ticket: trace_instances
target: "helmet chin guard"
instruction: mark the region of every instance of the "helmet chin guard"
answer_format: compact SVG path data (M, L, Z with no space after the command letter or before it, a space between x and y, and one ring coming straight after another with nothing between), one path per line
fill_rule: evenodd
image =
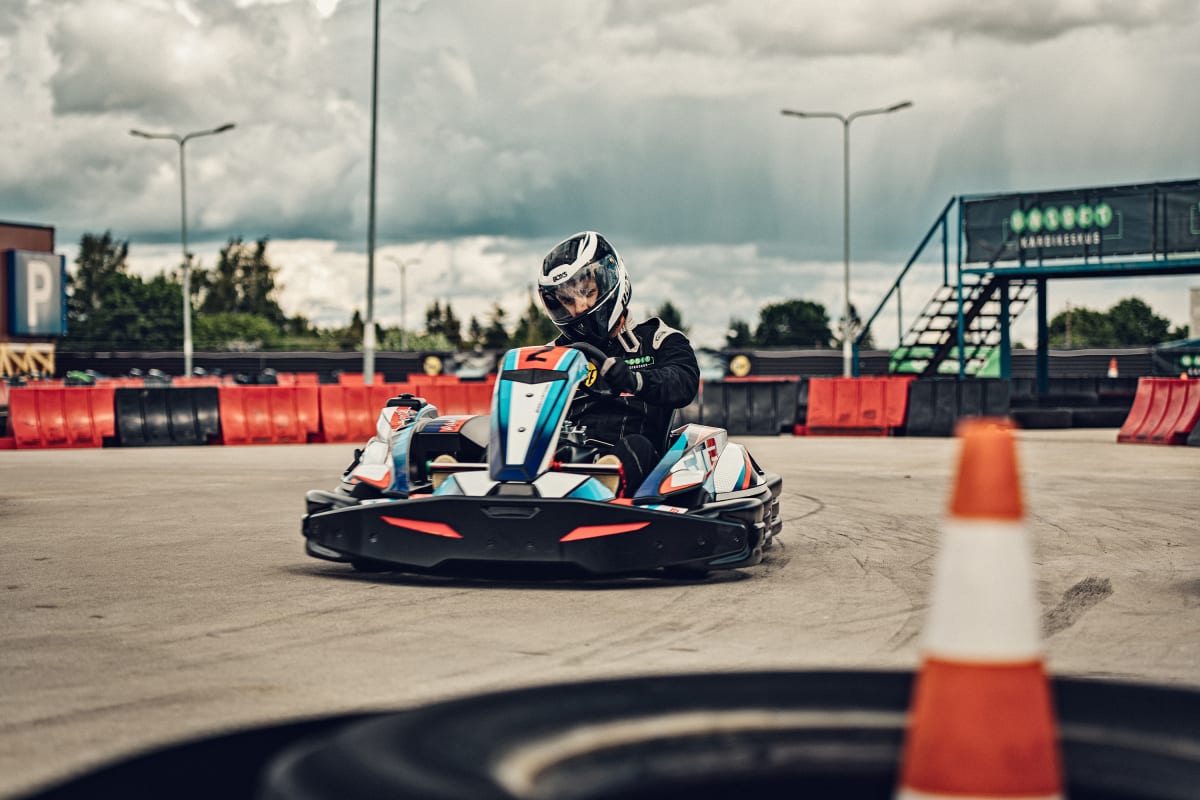
M613 335L627 313L631 294L631 285L623 261L615 249L602 235L592 230L573 235L556 245L544 259L538 282L539 295L548 315L564 336L570 340L602 343Z

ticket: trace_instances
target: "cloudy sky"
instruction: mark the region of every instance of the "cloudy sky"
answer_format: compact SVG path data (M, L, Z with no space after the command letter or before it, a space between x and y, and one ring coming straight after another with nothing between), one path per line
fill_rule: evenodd
M754 322L763 304L799 296L838 311L842 302L842 127L835 120L783 117L780 109L850 112L910 100L914 106L891 115L856 119L851 128L852 301L872 311L947 201L954 196L1200 178L1200 4L1193 0L840 0L383 0L380 25L375 314L380 322L418 327L428 302L449 299L461 318L485 315L494 301L519 314L542 254L563 237L587 227L605 232L622 253L634 279L634 311L644 315L668 298L680 308L697 344L718 346L732 316ZM149 275L179 263L179 147L129 136L129 129L186 134L234 121L236 129L186 144L189 241L205 266L230 237L269 238L285 311L338 326L366 302L371 123L372 0L1 0L0 5L0 220L55 226L58 250L73 259L82 233L108 231L130 242L134 269ZM1101 309L1134 294L1177 324L1187 324L1190 277L1052 282L1048 293L1052 314L1068 304ZM904 314L915 314L940 278L941 250L934 248L904 293ZM877 342L895 341L898 323L891 308L877 325ZM1018 338L1032 339L1032 311L1018 325ZM407 264L407 303L401 300L401 263Z

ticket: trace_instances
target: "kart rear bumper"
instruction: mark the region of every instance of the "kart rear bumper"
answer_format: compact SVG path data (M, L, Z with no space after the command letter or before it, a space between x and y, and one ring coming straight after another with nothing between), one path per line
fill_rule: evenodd
M646 571L666 567L729 568L754 564L760 559L764 528L762 499L752 498L719 504L705 516L655 510L644 507L574 499L446 496L376 502L310 513L303 518L302 530L310 556L342 561L367 560L432 571L458 562L539 563L572 564L594 574Z

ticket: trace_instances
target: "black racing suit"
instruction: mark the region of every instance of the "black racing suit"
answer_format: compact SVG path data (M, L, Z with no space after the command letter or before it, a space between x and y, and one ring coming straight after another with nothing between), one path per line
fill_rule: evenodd
M607 341L601 348L607 355L623 358L631 371L641 376L641 389L635 394L604 397L590 391L587 383L579 388L567 415L568 421L585 427L587 440L593 440L602 451L610 452L627 437L637 433L649 440L659 458L664 453L675 409L685 407L695 399L700 386L699 369L695 353L686 336L654 317ZM593 372L587 380L597 388L604 388L604 379ZM564 336L554 342L562 346L571 342Z

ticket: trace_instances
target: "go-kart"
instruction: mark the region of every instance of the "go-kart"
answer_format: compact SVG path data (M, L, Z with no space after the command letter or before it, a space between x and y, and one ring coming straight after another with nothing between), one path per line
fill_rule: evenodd
M308 555L350 564L364 571L461 572L476 567L551 566L589 575L656 573L695 575L756 564L780 529L780 475L763 472L744 446L729 441L725 429L687 423L671 431L663 457L638 486L624 486L624 468L613 455L596 457L601 448L565 419L576 391L609 393L596 373L599 351L593 351L591 364L586 347L534 346L507 351L495 381L490 414L442 416L425 399L406 394L390 399L379 414L376 432L355 457L333 490L309 490L302 525Z

